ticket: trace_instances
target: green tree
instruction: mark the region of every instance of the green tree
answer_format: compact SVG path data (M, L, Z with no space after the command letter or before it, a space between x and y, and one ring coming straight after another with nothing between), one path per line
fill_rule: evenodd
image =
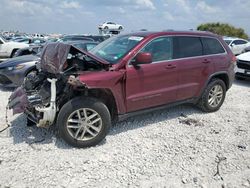
M208 23L202 24L197 27L197 30L204 31L209 31L217 34L220 35L233 37L237 37L241 38L248 39L248 35L245 33L244 29L240 28L237 28L231 25L225 23L221 23L217 22L218 23Z

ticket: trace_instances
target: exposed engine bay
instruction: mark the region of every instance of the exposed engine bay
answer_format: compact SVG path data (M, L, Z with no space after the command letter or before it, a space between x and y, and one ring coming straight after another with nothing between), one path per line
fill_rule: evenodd
M56 115L61 105L77 91L81 92L87 89L87 86L83 83L79 81L77 77L80 72L99 71L106 71L110 67L106 64L103 64L99 62L88 53L67 44L61 43L51 43L44 47L40 61L37 65L37 72L26 77L21 87L17 88L10 97L8 107L13 110L14 114L23 112L27 114L28 118L39 127L48 127L54 123Z

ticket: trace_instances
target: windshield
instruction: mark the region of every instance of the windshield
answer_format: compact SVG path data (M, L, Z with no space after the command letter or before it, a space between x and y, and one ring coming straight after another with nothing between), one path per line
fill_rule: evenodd
M232 40L224 40L229 46Z
M89 51L93 54L103 59L104 59L112 64L116 64L122 58L133 48L143 39L143 37L137 36L116 36L118 37L113 37L101 43L91 50Z

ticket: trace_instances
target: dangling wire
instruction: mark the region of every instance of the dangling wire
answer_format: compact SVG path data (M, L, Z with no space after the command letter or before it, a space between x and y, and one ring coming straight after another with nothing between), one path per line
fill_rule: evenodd
M5 117L5 121L7 126L1 130L0 129L0 133L4 131L10 127L10 125L8 121L8 105L6 106Z

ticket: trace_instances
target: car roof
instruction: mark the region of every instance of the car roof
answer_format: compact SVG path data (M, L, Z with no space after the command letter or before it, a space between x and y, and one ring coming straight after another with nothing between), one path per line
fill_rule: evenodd
M168 30L170 31L166 30L168 31L153 32L155 31L144 31L132 33L126 34L125 35L137 36L146 37L151 37L167 35L187 35L198 36L196 35L201 36L210 36L215 37L219 35L210 32L202 31L182 31Z

